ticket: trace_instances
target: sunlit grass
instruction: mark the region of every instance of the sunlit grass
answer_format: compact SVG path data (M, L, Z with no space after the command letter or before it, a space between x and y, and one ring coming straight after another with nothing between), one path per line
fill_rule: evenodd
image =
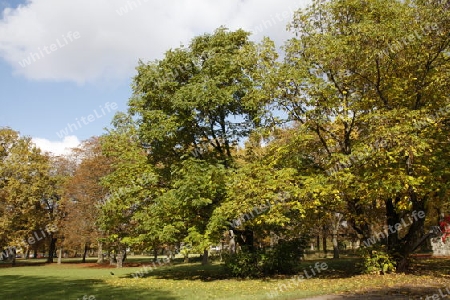
M355 259L330 260L318 260L327 263L329 269L309 279L301 281L290 281L290 276L273 278L240 280L228 278L219 263L203 267L199 263L165 266L154 269L149 267L142 278L133 278L132 273L144 270L141 265L151 266L149 258L131 258L130 263L136 267L126 267L119 269L105 265L100 267L93 263L81 264L75 262L80 260L64 260L64 264L42 264L45 260L30 260L23 267L23 261L19 261L19 267L0 267L0 275L2 286L0 293L0 299L81 299L85 296L97 299L253 299L270 299L269 293L279 292L277 296L271 299L298 299L317 295L338 293L363 295L367 293L376 293L380 295L432 295L439 287L450 286L450 280L447 274L450 269L449 260L420 260L413 274L405 275L354 275ZM307 270L316 261L304 261L301 267ZM284 289L279 291L279 284L286 284Z

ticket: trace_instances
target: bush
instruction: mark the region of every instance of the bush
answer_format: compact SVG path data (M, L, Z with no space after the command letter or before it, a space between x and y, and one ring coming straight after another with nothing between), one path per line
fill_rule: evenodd
M225 268L235 277L239 277L243 278L252 277L252 278L277 274L294 274L304 253L305 244L302 240L296 239L297 240L285 241L281 241L274 247L265 251L260 250L251 252L248 250L243 250L233 255L231 253L224 256Z
M395 272L395 266L396 264L394 258L387 253L383 247L371 246L373 247L362 248L362 255L363 261L361 265L362 272L366 274L385 274Z
M301 259L303 258L305 246L305 242L299 239L296 239L288 241L280 241L276 246L269 250L265 253L263 253L261 258L262 262L262 269L265 275L283 274L292 274L296 273L296 269Z
M258 263L259 253L255 252L241 251L234 254L228 254L224 255L224 259L225 265L226 270L230 272L232 276L237 277L243 278L247 278L260 277L262 273L260 268L258 267Z

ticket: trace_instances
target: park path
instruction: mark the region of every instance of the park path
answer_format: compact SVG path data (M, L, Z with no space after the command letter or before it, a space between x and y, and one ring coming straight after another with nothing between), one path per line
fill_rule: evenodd
M418 299L424 299L422 298L409 296L403 295L387 295L373 294L353 295L349 294L351 295L325 295L309 298L297 299L300 300L339 300L343 299L354 300L358 299L371 300L378 300L382 299L389 300L397 300Z

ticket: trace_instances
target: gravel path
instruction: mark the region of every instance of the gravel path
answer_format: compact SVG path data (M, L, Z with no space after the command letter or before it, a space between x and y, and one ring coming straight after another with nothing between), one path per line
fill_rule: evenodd
M300 300L339 300L343 299L354 300L358 299L371 300L400 300L421 299L425 299L425 297L418 296L396 295L391 295L371 294L356 294L352 295L327 295L319 296L311 298L307 298L299 299Z
M370 294L366 294L364 295L344 295L346 296L340 295L326 295L310 298L298 299L301 300L336 300L345 299L354 300L358 299L373 300L378 300L382 299L391 300L397 300L417 299L421 299L419 298L413 298L406 296L392 296L382 295Z

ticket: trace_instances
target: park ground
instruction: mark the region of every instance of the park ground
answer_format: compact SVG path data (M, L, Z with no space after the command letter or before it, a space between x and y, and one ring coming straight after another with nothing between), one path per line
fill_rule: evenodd
M408 274L358 275L354 266L357 262L355 258L308 260L304 261L301 267L308 271L315 262L327 263L328 269L306 280L300 282L291 280L290 276L260 279L234 279L228 277L219 263L202 266L198 263L185 264L181 263L150 269L150 259L145 257L131 257L123 268L118 269L107 265L97 265L93 260L86 263L80 263L66 258L62 264L45 264L43 260L19 260L16 267L0 262L0 276L1 282L0 299L84 299L154 299L165 300L188 299L313 299L321 300L330 299L427 299L441 299L448 294L446 287L450 288L450 259L442 258L419 257L414 260L411 270ZM283 291L278 291L278 296L270 298L268 294L276 292L280 284L287 284ZM143 278L133 278L132 274L143 270ZM439 294L439 298L431 298Z

